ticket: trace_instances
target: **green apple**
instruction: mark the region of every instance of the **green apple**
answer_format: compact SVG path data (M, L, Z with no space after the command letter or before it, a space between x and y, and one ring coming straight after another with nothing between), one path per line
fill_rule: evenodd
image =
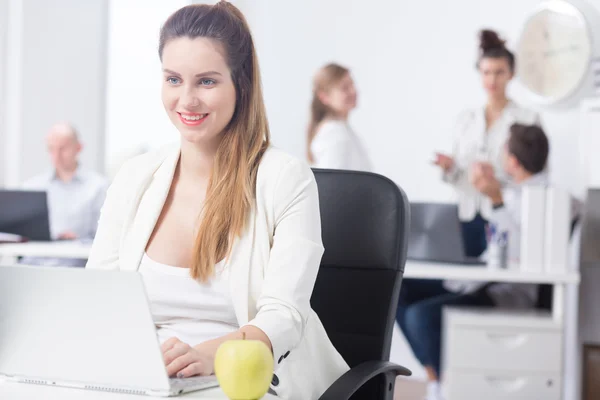
M266 394L272 379L274 368L274 361L271 351L262 341L254 340L230 340L220 345L215 356L215 374L222 390L231 400L257 400Z

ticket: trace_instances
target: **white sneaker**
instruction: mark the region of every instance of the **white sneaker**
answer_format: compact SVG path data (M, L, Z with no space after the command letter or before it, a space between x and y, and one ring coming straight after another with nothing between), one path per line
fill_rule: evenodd
M427 390L425 400L444 400L442 395L441 386L439 382L437 381L432 381L427 383Z

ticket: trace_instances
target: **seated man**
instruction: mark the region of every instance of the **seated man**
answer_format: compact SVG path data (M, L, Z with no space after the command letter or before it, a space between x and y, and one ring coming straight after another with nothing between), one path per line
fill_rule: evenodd
M107 180L95 172L84 169L79 164L78 157L82 147L75 129L66 123L59 123L52 127L47 137L48 150L54 170L37 176L24 183L23 189L47 191L49 207L51 236L55 240L94 239L100 212L105 196L108 184Z
M104 201L108 185L108 181L99 174L81 167L78 158L82 145L74 128L67 123L59 123L52 127L47 137L47 145L54 170L32 178L23 184L23 189L46 191L48 196L49 217L51 236L53 240L93 240L96 232L100 211ZM21 261L25 263L51 265L85 265L85 260L61 260L42 258L29 258Z
M502 188L494 173L493 168L490 164L482 163L475 165L472 172L472 185L483 194L491 199L493 210L490 220L499 230L508 232L509 242L508 247L509 259L518 262L520 255L521 213L521 194L523 186L548 186L548 177L545 170L549 149L548 139L541 128L534 125L530 126L515 124L511 127L510 135L506 147L505 170L512 181L506 188ZM498 305L508 307L531 307L537 303L538 285L495 284L487 289Z
M429 379L428 400L442 400L439 386L442 325L442 310L444 306L454 305L518 308L534 308L537 300L537 285L518 284L465 282L451 281L418 280L405 279L402 285L396 319L416 357L425 368ZM540 127L515 124L510 128L510 135L506 146L504 167L512 182L504 191L495 176L492 166L486 163L473 164L471 175L472 184L480 191L490 197L494 205L494 211L490 222L510 227L510 236L518 237L520 230L520 189L525 185L547 185L547 180L545 171L549 150L548 139ZM518 252L519 248L511 248L509 252Z

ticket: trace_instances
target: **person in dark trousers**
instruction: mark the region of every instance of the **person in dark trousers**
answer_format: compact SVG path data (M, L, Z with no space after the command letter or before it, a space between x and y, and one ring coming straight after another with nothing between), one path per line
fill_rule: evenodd
M400 327L416 357L425 368L429 381L427 400L442 400L439 382L441 371L442 309L446 306L468 306L518 308L535 308L537 301L538 285L520 284L427 280L417 280L405 279L402 285L396 318ZM511 239L509 247L512 258L518 257L519 247L512 242L519 243L520 231L520 203L522 187L526 185L547 185L546 167L549 151L549 142L543 130L535 125L513 124L510 128L509 138L503 147L503 171L495 171L491 163L483 162L474 163L471 175L471 185L490 201L492 205L490 221L508 231ZM508 177L507 183L503 185L498 178L501 172Z

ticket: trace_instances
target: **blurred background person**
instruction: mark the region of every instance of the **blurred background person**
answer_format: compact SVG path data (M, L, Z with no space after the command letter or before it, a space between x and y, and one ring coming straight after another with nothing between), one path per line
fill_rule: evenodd
M324 66L318 71L313 80L313 96L311 106L311 117L307 134L308 143L307 148L308 158L314 168L342 169L366 171L371 171L372 166L366 151L359 138L349 125L348 118L351 111L357 107L357 92L348 68L332 63Z
M398 323L415 355L426 370L429 380L426 400L444 400L439 382L441 375L442 333L442 311L446 306L499 307L506 309L531 309L536 306L538 299L538 285L532 284L495 283L464 281L411 280L403 280L396 318ZM508 251L511 259L518 258L521 227L520 212L522 187L532 185L545 186L547 182L546 166L549 152L549 141L541 128L535 125L527 125L514 124L509 129L509 138L507 143L501 146L502 169L495 171L490 163L482 162L474 164L471 176L473 186L494 205L489 219L502 231L507 231L509 239ZM508 184L503 188L497 176L501 173L508 178Z
M549 182L546 167L549 151L549 141L545 133L539 126L515 124L510 128L510 135L505 147L504 155L505 159L503 170L510 180L504 189L492 165L485 162L475 164L471 176L473 186L481 193L489 199L492 205L492 212L490 221L496 226L496 231L508 231L508 249L510 261L518 262L520 255L521 209L521 194L523 186L547 186ZM506 301L515 302L517 296L513 295ZM535 298L535 292L531 292L528 297Z
M46 191L48 198L49 217L51 236L53 240L90 240L94 238L101 209L109 182L98 173L83 168L78 160L82 147L75 128L68 123L62 122L52 126L47 136L47 146L53 169L27 181L23 185L23 189Z
M487 98L486 104L480 108L467 110L460 114L456 128L452 155L437 153L434 162L443 170L443 180L454 186L458 195L459 211L464 239L466 256L478 257L486 250L485 225L491 214L491 201L473 187L470 177L471 169L475 162L489 162L495 171L500 182L506 182L506 176L502 169L503 148L508 136L510 126L516 122L527 124L539 124L539 117L535 112L521 107L507 97L507 88L514 75L516 64L515 55L506 48L504 40L500 38L496 32L484 29L480 33L480 54L477 66Z

